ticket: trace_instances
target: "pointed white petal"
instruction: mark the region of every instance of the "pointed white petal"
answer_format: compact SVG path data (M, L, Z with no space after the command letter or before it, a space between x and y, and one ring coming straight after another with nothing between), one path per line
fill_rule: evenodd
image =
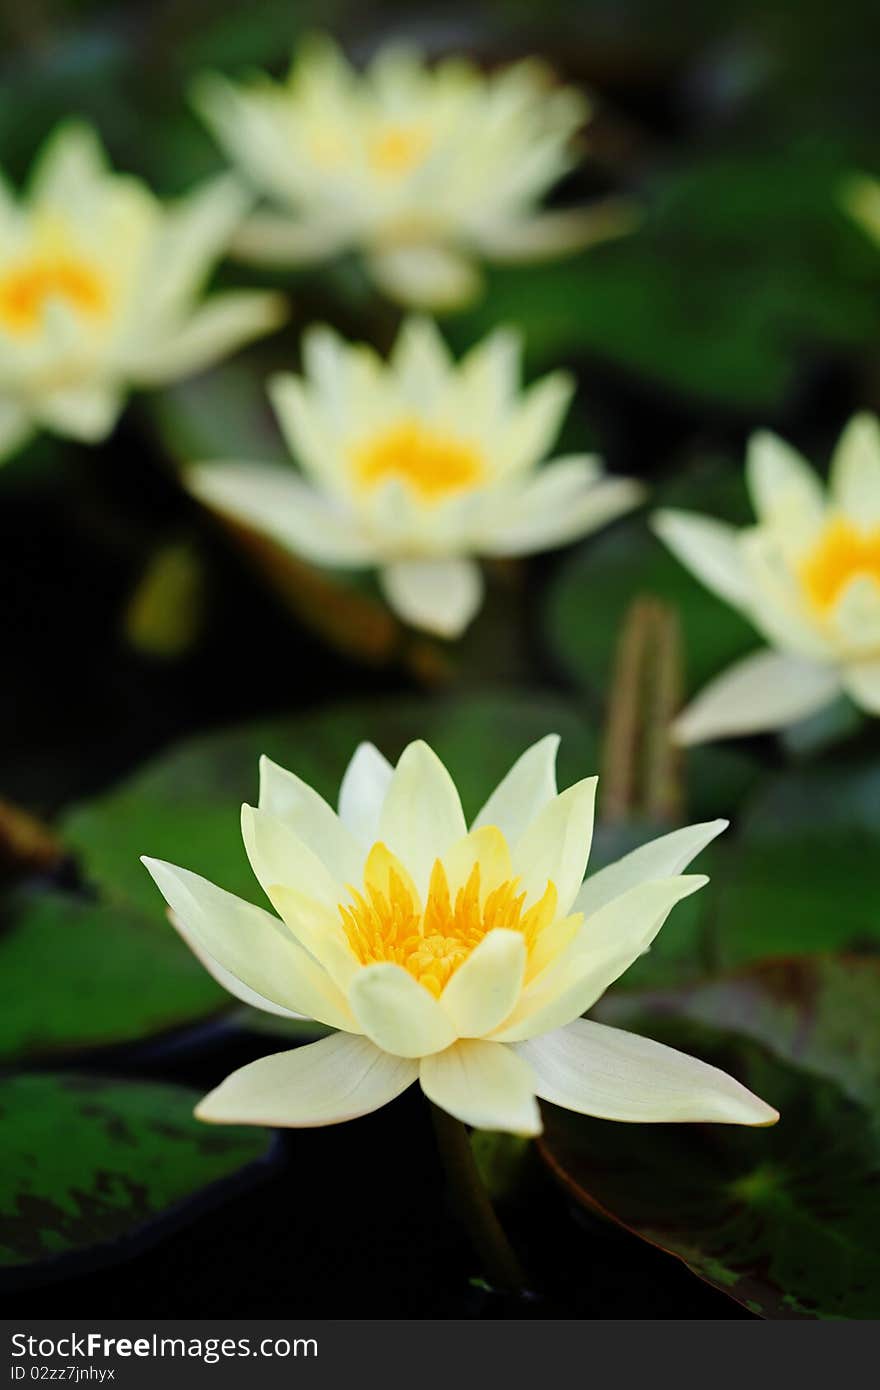
M482 531L474 537L479 553L498 556L516 556L562 546L593 532L639 504L644 495L644 488L634 480L622 478L596 478L596 462L591 456L573 456L552 461L504 500L499 500Z
M394 771L381 814L379 837L400 860L412 876L421 895L425 896L434 862L466 835L466 825L458 793L449 773L435 753L423 741L415 741L405 749Z
M571 253L627 233L637 225L639 216L637 207L631 200L610 197L584 208L554 210L543 212L519 221L500 220L486 223L477 229L478 243L488 258L500 263L522 264Z
M257 993L286 1010L314 1018L333 1027L351 1027L354 1023L344 997L317 962L296 941L281 922L262 909L224 891L198 875L159 860L142 859L180 925L218 964Z
M368 266L371 275L385 294L403 304L438 311L444 311L460 307L476 297L482 285L481 275L473 263L458 253L441 246L428 244L396 247L374 252L369 259Z
M349 763L341 783L339 797L339 818L362 847L371 847L378 838L380 816L393 774L393 767L384 756L372 743L363 742L358 747Z
M496 1043L474 1040L461 1040L444 1052L425 1058L421 1061L419 1074L422 1090L433 1103L464 1123L480 1129L503 1131L528 1136L540 1135L542 1128L540 1113L534 1096L534 1079L528 1065L510 1049Z
M174 911L169 909L167 914L171 924L208 973L229 993L251 1007L281 1017L301 1020L309 1017L276 1003L259 993L230 972L205 950L194 933L188 929Z
M520 1041L562 1027L591 1007L604 992L649 947L675 905L708 882L705 876L692 874L638 884L608 902L587 919L571 944L528 985L510 1017L494 1036L502 1041Z
M575 901L574 910L582 912L588 917L636 885L653 880L674 877L682 874L696 856L730 824L725 818L684 827L646 843L586 879Z
M416 1078L418 1070L416 1063L383 1054L366 1039L341 1033L292 1050L263 1057L233 1073L198 1104L195 1114L202 1121L226 1124L255 1124L282 1127L313 1127L339 1123L375 1111L401 1094Z
M713 739L782 728L815 712L832 701L840 688L840 676L835 668L773 650L763 650L742 659L708 684L673 724L673 735L678 744L689 745Z
M299 777L263 756L260 760L260 780L259 809L289 826L319 857L335 880L342 883L360 881L364 857L362 848L325 800Z
M375 551L352 515L303 481L293 470L280 466L231 463L201 464L188 470L185 479L186 486L200 501L233 521L262 532L295 554L322 565L356 568L374 563Z
M514 870L530 904L538 901L546 889L548 881L553 881L557 891L559 916L567 914L583 881L592 841L597 777L590 777L576 783L547 804L536 816L512 850Z
M383 1051L402 1057L422 1057L447 1048L455 1040L456 1034L452 1021L439 1002L403 967L389 962L364 967L356 972L349 987L349 1003L362 1030Z
M660 509L651 518L652 529L677 558L710 590L738 608L748 607L753 597L739 544L737 529L715 519L675 509Z
M380 582L389 604L399 617L412 626L449 639L459 636L472 620L482 601L483 583L479 566L473 560L457 557L448 558L401 560L387 564L380 570Z
M760 519L790 531L807 532L821 523L825 507L824 495L819 478L803 457L781 439L768 431L759 431L749 439L746 467L747 481L755 510Z
M514 845L537 816L557 795L555 764L560 738L555 734L549 734L527 749L516 761L484 805L473 822L474 829L484 826L497 826L503 833L509 845Z
M53 391L35 401L35 410L40 422L52 431L89 443L99 442L110 434L122 409L123 402L119 391L109 386L95 384Z
M0 462L11 456L21 448L32 433L33 425L26 411L14 401L0 399Z
M274 268L282 268L319 263L336 255L345 248L350 239L350 229L345 222L311 221L299 220L293 215L286 215L269 212L257 212L248 217L237 229L231 238L230 249L237 258L247 263Z
M880 716L880 659L848 664L842 669L842 679L847 692L855 702L870 714Z
M779 1113L721 1070L652 1040L580 1018L561 1030L517 1045L516 1052L527 1061L535 1073L537 1094L543 1099L579 1113L625 1122L709 1122L762 1126L775 1124Z
M487 934L452 975L440 997L440 1003L451 1019L459 1037L471 1038L480 1037L499 1027L512 1011L521 989L526 963L525 941L521 932L497 928Z
M544 458L556 439L574 393L575 383L569 372L558 370L537 381L522 395L509 416L509 421L498 447L498 454L507 473L514 474L531 468Z
M135 383L144 386L152 386L201 371L250 341L279 327L287 317L287 305L284 296L273 292L251 291L230 291L215 295L197 308L180 323L159 333L154 341L129 347L123 357L125 369Z
M876 416L863 412L854 416L843 432L832 459L830 477L830 490L838 507L859 527L867 529L880 525L880 424Z

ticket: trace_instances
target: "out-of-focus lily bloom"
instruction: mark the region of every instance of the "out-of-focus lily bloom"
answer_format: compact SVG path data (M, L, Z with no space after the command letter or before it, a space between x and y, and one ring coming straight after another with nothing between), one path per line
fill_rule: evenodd
M314 1044L267 1056L235 1072L199 1104L196 1114L207 1121L301 1127L336 1123L378 1109L418 1079L429 1100L468 1125L529 1135L541 1132L537 1097L579 1112L624 1121L712 1121L752 1125L773 1124L778 1114L727 1074L657 1043L580 1017L650 945L674 905L707 881L681 871L727 824L722 821L687 827L651 842L583 882L591 842L596 778L587 778L558 795L555 774L556 737L549 735L521 756L467 829L458 793L446 768L423 742L411 743L393 768L371 744L360 745L342 780L338 813L298 777L263 758L258 808L242 807L243 837L252 868L278 916L233 896L193 873L161 861L143 860L170 906L174 923L209 971L236 997L279 1016L309 1016L338 1031Z
M283 298L262 292L227 292L199 302L201 285L248 207L249 198L230 176L217 179L178 203L164 208L141 181L112 172L94 132L79 123L66 123L55 132L38 159L26 193L19 199L0 184L0 457L9 455L39 426L93 443L110 433L130 387L154 385L197 371L246 341L275 327L283 319Z
M263 77L241 86L215 75L204 76L194 89L197 107L239 169L265 197L268 205L247 222L236 239L238 253L251 262L281 266L315 263L353 249L363 252L373 278L387 294L405 303L437 310L466 302L480 289L479 260L531 260L565 253L629 229L634 215L623 199L610 199L591 208L542 212L536 207L547 190L577 162L572 138L590 115L590 104L575 88L557 86L545 65L531 59L489 76L459 57L428 67L419 53L396 45L382 50L362 75L354 70L330 39L318 37L304 43L284 85Z
M433 324L415 318L406 322L387 365L366 345L349 346L328 328L313 328L303 338L304 378L281 374L270 382L270 392L283 432L307 477L287 467L224 462L199 465L188 472L188 487L209 506L317 564L352 569L377 566L389 605L408 623L448 638L461 633L481 604L483 580L474 556L514 556L559 546L593 530L638 503L642 489L632 480L603 478L596 458L578 453L537 467L558 431L574 387L567 374L556 371L523 393L519 384L520 343L514 332L497 331L456 365Z
M843 692L870 714L880 715L880 429L874 416L859 414L846 427L833 456L827 492L809 465L790 447L770 433L759 433L750 440L746 477L759 523L739 531L716 520L676 510L659 511L654 519L654 530L707 587L740 610L774 647L749 656L710 683L680 717L674 730L680 743L697 743L716 737L782 728L821 709Z

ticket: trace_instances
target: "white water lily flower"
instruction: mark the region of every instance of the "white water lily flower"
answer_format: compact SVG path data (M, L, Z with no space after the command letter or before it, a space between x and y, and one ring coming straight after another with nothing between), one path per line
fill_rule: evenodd
M556 86L547 67L534 59L489 76L459 57L428 67L417 50L396 46L383 48L363 74L356 73L330 38L316 37L304 43L284 85L263 77L242 86L215 75L202 78L195 90L196 105L235 164L269 204L246 223L235 242L242 259L275 266L315 263L355 248L364 253L370 274L387 294L405 303L437 310L466 302L480 289L479 259L530 260L565 253L629 229L633 214L622 199L609 199L590 209L536 211L544 192L576 163L572 138L591 113L588 101L576 89Z
M498 330L456 365L433 323L412 318L405 323L387 365L365 345L348 345L327 327L310 329L303 338L304 378L281 374L270 382L270 394L287 443L303 467L305 479L287 467L226 462L199 465L188 472L187 485L204 503L235 521L262 532L293 553L320 565L354 569L377 566L388 603L406 622L445 637L455 637L467 626L482 602L482 577L474 556L516 556L562 545L595 529L638 503L643 490L632 480L604 478L595 456L571 455L537 467L558 431L574 387L566 372L554 372L523 393L519 383L520 342L515 332Z
M205 1121L303 1127L337 1123L378 1109L417 1080L433 1103L468 1125L531 1135L542 1130L536 1096L582 1113L626 1121L705 1121L765 1126L779 1118L774 1110L720 1070L656 1043L579 1017L651 944L674 905L707 881L681 871L727 825L724 820L680 829L638 849L583 883L592 834L596 778L585 779L557 795L555 774L556 736L547 736L521 756L467 829L457 791L444 765L423 742L411 743L394 769L370 743L359 746L342 780L338 815L308 784L264 758L261 763L259 808L242 807L243 837L252 868L278 916L233 896L188 870L148 858L144 861L171 909L175 925L213 975L237 998L276 1014L311 1017L339 1031L313 1044L263 1058L237 1071L201 1102L195 1113Z
M747 481L759 523L739 531L716 520L676 510L659 511L652 522L658 535L707 587L741 611L773 646L750 655L714 680L682 714L673 729L679 742L689 744L717 737L781 728L814 713L845 692L869 714L880 715L880 428L875 417L862 413L851 419L834 452L827 492L810 466L782 440L767 432L755 435L748 446Z
M277 295L263 292L226 292L199 303L200 287L246 210L250 199L231 177L216 179L182 201L165 208L141 181L112 171L92 129L73 121L57 129L38 159L26 193L18 200L0 180L0 458L11 454L38 427L93 443L110 433L130 387L154 385L198 370L282 322L284 301Z

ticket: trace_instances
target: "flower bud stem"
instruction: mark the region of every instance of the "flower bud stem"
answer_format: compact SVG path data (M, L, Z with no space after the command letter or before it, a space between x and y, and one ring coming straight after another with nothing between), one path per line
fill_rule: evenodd
M525 1274L497 1216L480 1176L475 1160L467 1127L439 1107L431 1104L433 1124L439 1151L456 1211L482 1264L486 1276L491 1285L499 1290L520 1291L528 1287Z

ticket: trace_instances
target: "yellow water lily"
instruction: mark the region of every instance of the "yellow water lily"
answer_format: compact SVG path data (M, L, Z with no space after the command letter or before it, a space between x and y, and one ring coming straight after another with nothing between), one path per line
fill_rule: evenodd
M717 520L671 509L660 511L653 520L656 533L705 585L741 611L773 646L744 658L712 682L681 715L674 729L681 743L784 727L817 711L845 692L869 714L880 715L880 427L876 418L863 412L850 420L833 454L827 491L806 461L778 437L762 431L749 441L747 479L758 523L740 531Z
M534 1136L542 1129L537 1097L576 1111L622 1121L700 1121L767 1126L777 1113L727 1074L660 1044L580 1017L649 946L674 906L707 881L681 871L727 824L721 821L686 827L647 844L584 881L592 834L596 778L586 778L558 794L555 773L557 738L549 735L520 756L468 829L457 790L446 768L424 742L410 743L394 768L370 743L359 746L341 783L338 813L306 783L265 758L261 764L259 806L242 808L242 832L251 866L276 914L241 900L186 869L148 858L144 861L170 907L175 925L207 968L236 998L280 1016L308 1016L338 1031L313 1044L267 1056L235 1072L199 1104L196 1114L205 1121L303 1127L337 1123L376 1110L417 1081L433 1104L467 1125Z
M203 502L233 520L262 532L294 553L317 564L352 569L376 567L388 602L406 622L445 637L458 636L474 615L482 601L482 577L474 556L515 556L559 546L590 532L639 502L642 489L632 480L604 477L596 457L570 454L537 468L557 433L574 387L569 375L559 370L522 392L519 382L520 343L515 332L498 330L456 365L433 323L416 318L406 321L387 364L366 346L348 344L327 327L308 330L303 341L304 376L279 375L268 387L285 438L306 476L286 467L230 462L203 464L188 471L186 483Z
M249 198L231 177L216 179L181 201L165 208L141 181L111 171L94 131L76 121L58 128L37 160L28 188L19 200L0 182L0 458L10 455L39 427L94 443L110 433L130 387L154 385L194 372L282 321L284 301L277 295L263 292L225 292L200 303L201 285L248 206Z
M479 259L528 260L563 253L627 229L633 217L623 200L611 199L587 209L540 212L536 207L546 191L577 162L573 137L590 115L590 102L575 89L557 85L545 64L530 59L488 76L460 57L430 67L416 49L394 45L381 49L363 74L354 70L330 38L315 37L303 43L286 82L277 85L264 75L243 85L215 75L203 77L194 90L197 107L241 173L263 194L267 205L245 224L235 242L242 259L274 266L316 263L353 249L360 250L375 281L394 299L424 308L447 308L469 300L480 288Z

